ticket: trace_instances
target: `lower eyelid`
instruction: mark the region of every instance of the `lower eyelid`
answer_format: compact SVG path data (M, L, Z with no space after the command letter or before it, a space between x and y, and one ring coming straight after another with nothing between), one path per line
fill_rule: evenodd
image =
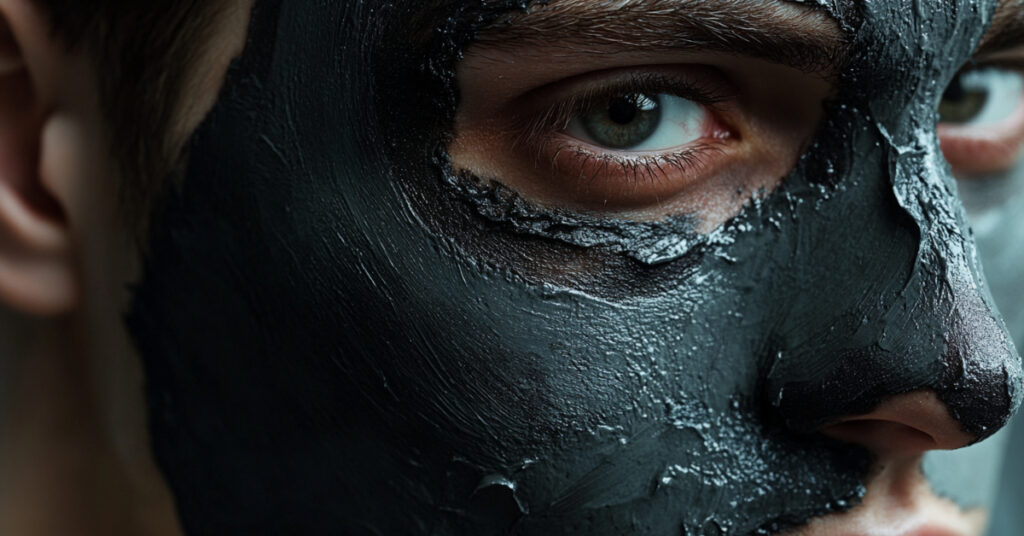
M593 204L630 206L662 201L713 174L726 150L726 140L704 139L670 151L654 153L632 153L608 151L584 146L579 140L562 135L551 139L538 153L538 158L546 162L545 168L564 182L561 188L578 200Z

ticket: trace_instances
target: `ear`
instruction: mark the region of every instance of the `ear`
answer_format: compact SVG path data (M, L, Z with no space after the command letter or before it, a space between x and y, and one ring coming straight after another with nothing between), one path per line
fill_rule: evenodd
M46 19L26 0L0 0L0 302L28 315L53 316L69 313L77 307L81 290L68 221L63 200L49 186L55 177L47 177L48 168L64 169L67 165L48 165L41 157L53 108L52 97L59 89L48 86L58 81L66 50L53 34Z

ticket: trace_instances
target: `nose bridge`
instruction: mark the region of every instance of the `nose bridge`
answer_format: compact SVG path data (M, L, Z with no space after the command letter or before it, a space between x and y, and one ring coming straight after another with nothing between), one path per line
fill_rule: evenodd
M941 377L932 379L931 386L966 431L979 439L989 436L1002 427L1019 406L1023 392L1020 357L988 291L962 204L956 193L955 181L939 158L938 141L932 141L930 148L914 160L902 176L915 181L907 188L919 203L907 209L921 228L921 245L914 275L922 292L908 294L914 302L907 304L906 311L920 311L923 326L940 336L942 341Z
M838 292L798 296L784 319L771 326L771 357L763 377L764 395L786 426L800 432L814 432L856 416L873 415L888 400L912 393L930 392L951 418L941 422L957 427L975 442L997 432L1017 410L1023 391L1020 359L986 288L957 188L942 155L935 130L936 110L946 84L969 57L994 7L994 0L920 0L904 15L907 2L860 3L864 21L854 43L859 52L842 84L845 99L865 113L851 118L842 107L834 113L836 125L848 124L849 138L834 142L853 149L841 175L848 188L840 194L861 220L851 243L872 253L842 253L858 270L849 269L822 253L815 262L830 269L816 273L814 283ZM812 300L822 302L842 318L835 320L815 314L823 309L803 305ZM881 30L908 37L906 43L877 38ZM826 231L845 237L839 225ZM914 40L923 33L930 35L928 41Z
M984 438L1001 428L1020 404L1022 379L1020 359L1006 328L988 292L964 209L956 191L956 182L941 156L937 136L932 133L916 135L915 151L910 151L898 160L892 185L900 203L919 227L920 245L911 283L904 295L908 303L895 310L942 341L941 376L928 382L966 431L979 438Z
M901 226L916 225L917 240L906 243L908 248L917 247L905 260L913 263L906 280L897 284L900 289L883 307L863 310L862 327L813 352L829 354L810 361L799 355L787 362L785 354L769 374L767 394L789 427L808 433L852 416L869 414L890 397L923 390L934 392L961 430L978 441L1000 430L1020 404L1023 391L1020 358L987 292L964 211L956 193L955 182L941 158L935 136L919 136L909 148L897 148L890 177L879 177L908 217ZM801 362L827 363L810 370L796 370L792 365ZM873 282L862 281L867 289Z

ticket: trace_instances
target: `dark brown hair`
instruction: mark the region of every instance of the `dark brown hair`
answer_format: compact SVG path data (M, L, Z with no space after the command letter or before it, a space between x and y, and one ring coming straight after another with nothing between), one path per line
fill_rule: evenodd
M149 213L166 186L164 179L170 175L182 155L169 135L175 112L181 108L187 74L197 59L200 43L208 34L224 5L224 0L34 0L50 18L54 34L70 48L84 47L95 58L102 109L108 119L113 145L111 149L122 169L121 202L126 219L141 233Z

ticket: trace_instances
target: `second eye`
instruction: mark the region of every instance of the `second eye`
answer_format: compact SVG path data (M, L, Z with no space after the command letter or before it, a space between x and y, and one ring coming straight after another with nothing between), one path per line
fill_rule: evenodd
M700 140L704 135L704 126L708 112L700 105L690 100L668 94L629 93L600 100L586 110L576 115L569 123L565 133L589 144L599 147L627 151L648 152L675 148Z
M943 96L939 109L942 122L951 125L987 125L1000 123L1010 117L1017 109L1021 101L1021 96L1024 91L1024 76L1019 72L1010 70L991 68L963 71L952 82Z

